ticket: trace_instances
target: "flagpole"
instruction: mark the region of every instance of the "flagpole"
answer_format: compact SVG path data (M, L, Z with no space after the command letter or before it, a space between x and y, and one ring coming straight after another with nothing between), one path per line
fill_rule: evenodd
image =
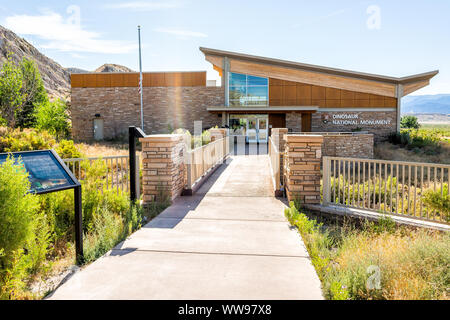
M141 47L141 39L140 26L138 26L139 49L139 58L140 78L139 85L140 97L141 117L141 128L144 132L144 123L143 104L143 81L142 66Z

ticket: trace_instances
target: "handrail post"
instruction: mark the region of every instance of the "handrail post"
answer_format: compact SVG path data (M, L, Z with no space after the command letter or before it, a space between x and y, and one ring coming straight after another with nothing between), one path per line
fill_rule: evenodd
M329 157L325 156L323 158L323 173L322 177L323 181L323 204L326 205L330 203L331 201L331 180L330 182L331 176L331 161Z
M140 159L139 155L136 155L136 167L135 165L136 171L136 182L135 189L136 199L140 199Z
M130 174L130 198L131 202L135 202L139 197L140 190L139 187L139 157L136 156L136 138L141 137L145 137L145 133L140 129L130 125L129 130L129 152Z

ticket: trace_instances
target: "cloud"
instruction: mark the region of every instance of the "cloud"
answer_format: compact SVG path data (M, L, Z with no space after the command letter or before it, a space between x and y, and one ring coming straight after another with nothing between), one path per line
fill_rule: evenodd
M105 5L106 8L113 9L124 9L144 11L150 11L166 9L170 9L177 8L181 6L179 2L161 1L157 2L153 1L135 1L133 2L125 2L110 4Z
M204 33L191 31L179 29L165 28L157 28L153 30L161 33L165 33L178 36L185 37L192 37L203 38L208 37L208 35Z
M27 15L16 15L10 16L5 19L5 26L18 34L35 36L46 41L38 46L45 49L53 49L61 51L70 52L103 53L112 54L120 54L132 52L137 49L137 45L131 42L101 39L101 34L99 33L86 30L79 24L65 21L61 15L53 12L48 12L42 15L33 16Z

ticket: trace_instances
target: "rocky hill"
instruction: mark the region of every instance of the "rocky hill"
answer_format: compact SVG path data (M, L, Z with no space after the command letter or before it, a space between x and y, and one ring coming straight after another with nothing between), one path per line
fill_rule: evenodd
M8 52L12 52L14 60L19 61L24 57L34 60L36 63L43 79L44 85L50 96L56 97L67 98L70 92L70 75L68 71L56 62L41 53L32 45L24 39L18 36L13 32L1 26L0 27L0 64L2 64L6 59Z
M15 61L18 62L24 57L35 61L41 74L45 87L50 97L59 98L70 99L70 73L86 73L91 72L76 67L66 68L41 53L32 45L24 39L18 36L13 32L1 26L0 27L0 67L6 59L8 52L12 53ZM132 72L134 71L122 65L112 64L105 64L93 71L94 72Z
M115 64L105 64L95 70L94 72L114 72L112 73L119 72L134 72L134 71L124 66Z

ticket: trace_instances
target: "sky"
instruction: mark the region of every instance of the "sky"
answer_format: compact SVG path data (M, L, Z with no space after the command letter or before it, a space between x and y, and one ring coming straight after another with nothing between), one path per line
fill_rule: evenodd
M143 71L187 71L208 70L208 79L220 79L199 50L199 46L325 66L398 77L440 69L440 74L431 81L431 85L416 92L415 95L450 93L450 0L421 1L413 0L378 1L324 0L309 1L296 0L148 0L136 1L114 0L83 0L79 1L49 0L34 1L30 0L10 1L3 0L0 4L0 23L26 39L46 55L66 67L75 67L92 71L106 62L124 65L134 70L139 71L137 26L141 24Z

